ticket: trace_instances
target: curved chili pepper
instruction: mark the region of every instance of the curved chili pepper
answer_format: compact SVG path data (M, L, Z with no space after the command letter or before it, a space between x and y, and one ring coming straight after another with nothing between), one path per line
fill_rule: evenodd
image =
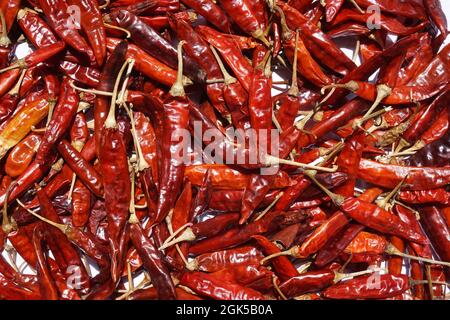
M18 23L27 38L34 46L38 47L44 47L55 43L58 41L52 30L50 28L46 23L37 13L30 9L26 8L19 10L17 17Z
M81 154L66 141L62 139L57 145L58 151L68 165L91 191L97 196L103 195L103 191L102 180L100 174L96 172L94 168L90 165L88 161L83 158ZM104 174L102 179L105 179ZM105 174L105 171L102 172Z
M450 261L450 230L444 218L440 209L434 206L432 207L425 207L420 209L421 215L421 221L424 228L433 245L441 259L446 261Z
M43 97L26 105L14 115L12 116L0 132L0 158L4 156L8 150L14 146L24 138L30 131L32 126L36 125L47 115L49 104L45 96L41 96Z
M63 96L60 97L58 102L55 107L51 120L48 125L45 132L41 143L39 146L36 157L36 161L41 164L47 161L48 154L50 153L53 146L62 136L68 129L76 113L78 107L79 99L78 95L74 89L70 85L70 81L67 77L62 84Z
M176 80L176 71L161 62L160 62L135 45L129 44L128 47L127 58L131 58L135 60L135 68L150 78L157 81L162 84L169 86L173 85ZM118 39L108 38L107 43L108 50L112 51L120 42ZM184 78L184 83L189 84L191 83L189 79Z
M59 69L63 71L68 77L75 81L80 82L91 87L96 87L99 83L100 74L97 69L89 67L85 67L69 61L63 61L58 65Z
M158 292L158 297L165 300L176 299L177 296L175 290L170 274L163 262L160 253L150 240L147 239L139 223L132 223L129 225L130 237L143 262L144 266L149 272L154 286Z
M257 291L234 283L224 282L217 278L206 273L198 272L185 272L180 280L181 284L188 287L198 294L201 295L220 300L265 300L264 296Z
M374 204L368 203L352 197L346 197L341 206L341 210L360 223L381 232L395 235L413 242L427 243L427 239L424 238L423 235L415 231L408 225L402 222L398 217Z
M378 22L381 28L391 33L403 36L411 34L419 31L423 29L427 26L428 22L423 22L413 27L406 27L397 20L384 15L380 14L380 21ZM369 20L372 14L367 12L362 14L352 9L346 9L342 9L333 21L330 26L334 26L347 21L356 21L362 23L364 23Z
M20 73L20 69L14 69L0 74L0 97L4 96L11 88L16 82L19 77Z
M262 28L258 19L258 14L251 5L251 1L247 0L230 0L228 1L220 1L221 5L225 11L238 26L245 32L250 35L262 41L266 44L268 44L268 42L264 35L264 29Z
M400 0L356 0L356 3L366 8L372 5L376 5L380 7L382 11L385 11L394 15L398 15L403 17L407 17L416 18L422 20L426 18L424 10L422 6L417 6L412 2L404 2Z
M347 57L340 50L321 30L312 24L308 23L307 18L300 13L296 9L281 1L277 1L277 5L282 9L285 15L288 26L293 29L300 29L300 37L304 42L306 47L312 54L318 58L326 65L333 70L343 75L347 75L348 72L355 69L356 65ZM327 57L334 57L331 59L327 59Z

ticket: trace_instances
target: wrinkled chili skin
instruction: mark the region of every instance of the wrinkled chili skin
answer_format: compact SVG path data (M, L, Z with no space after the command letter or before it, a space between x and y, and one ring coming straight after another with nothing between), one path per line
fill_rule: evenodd
M143 261L145 267L149 272L154 286L157 290L159 299L168 300L176 299L177 297L174 286L169 271L162 260L160 252L150 240L146 238L143 230L139 224L129 224L130 238Z
M68 129L76 113L78 107L79 99L78 93L70 86L70 80L67 78L63 81L62 86L63 96L59 98L59 101L55 107L53 112L52 119L48 125L36 155L36 161L41 164L47 161L48 155L54 145Z
M161 222L166 216L175 203L176 197L181 189L185 168L184 163L177 158L172 156L173 153L181 157L182 147L181 142L177 141L173 141L173 134L178 130L188 128L189 112L189 101L184 97L168 97L164 104L164 119L163 136L162 138L165 142L162 148L162 164L160 178L159 198L156 213L155 222Z
M102 173L105 202L108 222L108 228L110 251L112 262L111 267L111 271L113 278L118 276L121 273L123 260L121 257L120 238L123 232L129 213L129 209L131 186L128 165L127 151L125 143L121 134L117 128L105 128L99 156L100 168L100 172Z
M115 18L119 24L121 26L129 30L132 36L130 37L137 43L139 43L140 47L153 56L175 69L177 68L177 53L175 48L171 45L154 30L149 26L144 23L136 16L131 13L121 9L115 16ZM196 82L201 83L205 82L206 75L203 69L198 66L196 62L186 55L183 55L183 68L187 76Z
M425 207L420 209L420 213L422 224L426 232L438 254L442 260L446 261L450 261L450 229L447 224L440 208L433 206L431 207Z
M218 300L265 300L264 296L257 291L237 284L226 282L222 282L221 280L214 277L209 274L200 272L185 272L180 280L181 284L190 288L198 294Z
M362 276L337 284L326 289L323 294L326 298L333 299L383 299L393 297L402 293L409 289L409 278L405 275L395 275L385 274L379 276L379 286L376 288L372 285L369 276Z
M316 271L310 271L291 278L280 285L280 289L288 298L292 298L306 293L319 291L327 287L331 286L334 282L335 276L335 272L331 270L318 270Z
M221 31L226 33L230 32L231 28L230 22L224 11L212 0L181 0L181 2L187 6L192 8L201 15L207 20Z

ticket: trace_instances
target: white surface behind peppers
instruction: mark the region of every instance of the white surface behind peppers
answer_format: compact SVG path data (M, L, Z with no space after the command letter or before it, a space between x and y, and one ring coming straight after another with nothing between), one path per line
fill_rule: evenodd
M352 58L353 54L353 49L355 45L355 40L347 40L344 42L338 43L343 51L348 57ZM17 58L22 58L28 55L32 51L25 42L17 47L16 52ZM450 26L450 0L440 0L443 10L447 18L448 23ZM273 89L273 96L289 87L282 85L277 85L277 89ZM16 256L16 264L20 269L24 264L24 260L20 256ZM134 282L135 286L141 282L144 277L143 276L142 271L139 275L134 278ZM286 79L275 72L274 71L273 77L274 81L287 80L291 79ZM23 269L23 273L30 274L36 274L33 270L27 266ZM1 254L10 262L11 257L6 250ZM93 277L99 272L91 265L93 264L89 263ZM406 272L408 265L406 261L402 272ZM450 42L450 37L447 37L446 42L445 40L444 45ZM358 56L357 64L360 64L359 58ZM396 36L392 36L393 40L395 40Z

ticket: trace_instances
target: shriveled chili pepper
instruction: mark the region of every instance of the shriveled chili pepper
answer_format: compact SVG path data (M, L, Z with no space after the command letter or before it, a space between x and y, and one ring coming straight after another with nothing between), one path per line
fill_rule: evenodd
M66 2L59 0L40 0L39 3L41 8L48 19L49 24L58 35L62 39L70 46L76 50L86 55L91 61L95 60L92 50L76 29L71 26L66 22L70 20L69 15L68 5Z
M37 163L44 163L56 141L60 139L64 133L68 130L77 110L79 101L78 95L74 89L70 85L71 81L67 77L62 84L63 96L61 96L53 112L51 120L48 125L45 132L41 143L37 152L36 159Z
M128 29L131 33L131 37L135 42L139 42L142 49L164 63L173 68L177 68L177 53L175 48L171 45L149 26L145 24L137 17L131 13L124 10L120 10L115 18L121 26ZM184 71L188 77L196 82L203 83L205 80L205 73L191 58L185 55L183 58Z
M292 263L287 257L282 256L274 258L271 263L276 273L280 278L283 281L298 275L298 272ZM253 237L257 242L259 246L261 246L265 255L270 255L275 253L280 252L279 248L274 244L264 237L259 235Z
M215 2L210 0L182 0L181 2L185 5L192 8L201 15L209 22L216 27L221 31L226 33L230 31L231 28L229 20L225 13L219 6L217 6Z
M180 281L181 284L190 288L197 293L214 299L223 300L265 300L263 295L257 291L237 284L224 282L217 278L206 273L198 272L190 272L184 273Z
M103 24L103 20L97 1L91 0L69 0L68 4L72 6L77 6L79 9L80 20L79 22L83 31L85 33L94 55L98 66L102 65L104 60L106 57L106 35L105 28Z
M38 263L36 267L37 272L39 281L40 293L43 299L48 300L58 300L58 294L56 286L48 268L42 243L43 241L43 231L36 227L33 234L33 243L36 254L38 259Z
M442 259L446 261L450 261L450 230L443 217L442 212L439 208L432 206L434 207L425 207L420 210L421 214L422 224L428 236L432 242L440 257Z
M325 290L323 294L326 298L335 299L384 299L398 295L409 289L409 278L404 275L395 275L386 274L377 276L380 278L372 278L377 280L371 280L369 276L358 277L330 287ZM377 281L379 285L375 287L372 284L373 281Z
M130 237L134 245L142 259L145 267L149 272L152 279L152 282L158 293L158 298L166 300L173 299L177 297L173 283L169 273L160 256L161 254L150 240L147 239L139 223L132 223L129 225L130 231Z
M418 25L414 27L406 27L397 20L384 15L380 14L380 21L378 22L381 28L386 30L394 34L401 35L408 35L417 32L427 26L427 22L423 22ZM356 21L364 23L370 19L371 13L360 14L360 13L352 9L342 9L333 21L332 25L336 25L346 21Z
M96 172L94 168L81 156L81 154L66 141L62 140L57 146L58 151L64 159L69 166L77 175L83 182L95 195L100 196L103 194L103 190L102 181L100 174ZM104 175L102 179L105 179Z

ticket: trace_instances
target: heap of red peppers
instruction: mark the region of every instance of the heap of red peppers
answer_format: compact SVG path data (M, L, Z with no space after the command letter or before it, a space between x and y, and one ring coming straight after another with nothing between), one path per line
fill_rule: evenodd
M447 279L450 275L450 45L443 45L449 31L439 0L87 0L2 0L0 6L0 204L2 211L0 234L0 299L46 299L50 300L107 299L254 300L383 299L408 300L449 299ZM181 130L193 133L200 122L203 131L214 130L223 136L218 150L231 150L234 157L245 161L229 163L226 159L187 163L175 157L184 147L172 136ZM275 131L279 137L276 154L259 155L252 163L252 151L241 147L227 135L230 129L255 129L258 139L276 143L262 132ZM203 148L190 148L188 159L205 159L210 141L199 140ZM355 44L353 60L340 49L342 42ZM16 57L24 42L32 49L28 55ZM264 175L263 169L274 164L278 170ZM281 81L274 80L272 72L283 76ZM288 89L274 94L284 84Z

